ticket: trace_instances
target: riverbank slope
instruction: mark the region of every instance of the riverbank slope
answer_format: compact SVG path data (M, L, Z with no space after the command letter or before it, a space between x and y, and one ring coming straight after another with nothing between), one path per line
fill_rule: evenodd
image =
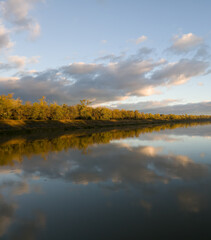
M150 120L71 120L67 121L63 120L59 121L53 120L46 121L38 120L1 120L0 123L0 133L4 133L11 132L32 130L41 129L61 129L65 130L84 129L90 129L113 128L119 128L127 126L145 126L150 124L155 125L157 125L169 123L169 124L180 123L209 122L209 121L204 119L202 120L152 120L148 119Z

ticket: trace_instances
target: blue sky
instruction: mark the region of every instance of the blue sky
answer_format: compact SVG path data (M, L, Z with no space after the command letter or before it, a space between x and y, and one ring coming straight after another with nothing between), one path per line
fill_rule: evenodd
M15 97L20 97L24 100L34 101L44 95L51 101L62 103L74 104L85 98L92 100L94 105L102 105L130 109L137 109L142 111L183 113L182 109L189 113L201 114L202 113L211 114L211 105L210 92L211 88L210 75L211 15L210 17L211 2L207 0L202 1L196 0L175 1L167 0L160 1L150 0L145 1L127 0L60 0L6 0L0 2L0 94L5 94L13 92Z

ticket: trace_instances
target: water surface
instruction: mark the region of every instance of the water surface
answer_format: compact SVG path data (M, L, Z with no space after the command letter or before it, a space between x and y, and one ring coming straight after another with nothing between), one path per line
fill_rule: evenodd
M77 239L176 239L211 239L210 227L211 219L211 124L187 126L182 124L133 129L104 131L98 132L75 132L53 136L41 133L34 136L2 136L0 140L0 239L13 239L17 240L38 239Z

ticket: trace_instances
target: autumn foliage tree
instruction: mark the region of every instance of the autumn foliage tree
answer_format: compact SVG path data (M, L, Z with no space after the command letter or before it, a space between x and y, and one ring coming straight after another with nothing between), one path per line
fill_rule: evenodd
M12 93L7 95L0 95L0 120L12 119L15 120L73 120L77 119L92 120L127 120L160 121L200 120L211 120L211 116L207 115L184 115L166 114L168 115L160 114L155 114L140 112L137 110L133 111L129 110L110 109L105 107L98 107L94 108L90 106L91 102L85 99L81 100L79 104L73 106L69 106L65 104L60 105L55 102L49 104L44 96L36 102L32 103L28 102L23 103L20 98L14 99Z

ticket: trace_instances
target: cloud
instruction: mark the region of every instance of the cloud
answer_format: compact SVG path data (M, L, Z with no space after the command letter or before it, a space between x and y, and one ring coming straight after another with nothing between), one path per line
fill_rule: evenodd
M143 48L138 49L137 53L134 54L129 57L130 60L141 60L146 58L150 56L151 53L153 53L154 49L146 47L141 47Z
M0 51L2 50L9 49L15 45L10 38L10 34L19 31L26 30L30 32L30 38L35 39L39 35L40 31L40 27L38 23L33 18L29 16L29 11L33 8L34 4L43 0L8 0L0 2L0 11L2 19L0 19ZM23 70L25 68L26 64L37 63L39 57L35 56L30 58L23 56L14 55L9 57L7 52L3 57L5 62L0 62L0 70L7 72L10 70L19 69ZM0 77L0 81L4 83L7 79L10 83L12 79L18 80L16 76L7 76L5 77ZM9 30L5 28L1 21L7 21L12 24L12 29Z
M122 97L129 95L137 94L142 95L146 93L142 92L138 93L137 90L146 88L149 85L145 76L145 74L161 63L159 62L153 62L145 60L137 61L130 61L125 60L117 63L102 64L90 63L89 64L83 63L75 63L61 67L57 69L50 69L46 71L36 73L32 75L20 76L20 80L14 83L5 81L0 84L0 94L4 93L13 92L24 99L30 98L34 100L41 95L46 95L48 98L56 100L60 102L67 102L76 103L82 98L86 98L91 99L96 98L98 102L106 101L109 99L115 99L117 100Z
M42 1L43 0L8 0L1 2L0 8L4 19L9 22L13 24L16 28L17 31L21 31L26 30L30 32L30 38L33 39L37 37L40 33L40 27L37 21L31 17L29 15L29 11L33 8L35 3Z
M11 81L16 81L20 79L17 77L0 77L0 84L2 82L6 82L8 85L10 82Z
M192 114L196 115L200 114L204 114L208 115L211 114L211 101L194 103L182 104L178 103L182 100L178 99L164 99L166 100L158 101L142 101L135 103L125 103L121 104L121 102L115 102L110 106L113 108L117 108L122 109L131 110L135 109L141 112L150 113L157 114L155 113L164 114Z
M108 54L104 56L100 57L94 60L97 62L103 62L108 61L112 63L116 63L122 61L124 61L125 58L128 57L127 60L132 61L139 61L149 57L151 53L152 53L154 49L146 47L143 47L139 49L138 50L135 54L132 54L129 56L126 55L126 52L122 52L118 55L112 54Z
M95 61L97 62L101 62L102 60L102 62L106 61L113 62L117 62L123 59L124 59L125 55L126 55L125 52L122 52L120 55L110 54L105 55L101 57L96 58Z
M179 36L178 35L173 38L173 43L171 47L168 49L176 53L186 53L192 50L196 47L202 44L203 42L203 38L197 36L192 33L187 33L189 34L183 34L181 37Z
M21 68L25 67L25 66L27 59L25 56L9 56L8 59L9 63L13 66L15 67L13 68Z
M194 59L182 59L177 62L173 63L170 63L163 67L163 68L156 71L152 74L151 79L154 81L161 82L165 82L165 84L170 85L170 84L177 85L183 84L187 82L190 78L204 74L209 66L209 62L204 61L200 60L197 60L193 58Z
M152 86L147 86L146 88L140 89L136 91L134 91L135 96L136 95L143 96L149 96L157 94L159 94L162 92L155 90L156 89Z
M135 40L135 42L137 45L147 40L147 37L143 35L141 36Z
M148 107L150 108L146 108L142 111L147 112L155 113L172 114L170 113L175 114L207 114L207 115L211 114L211 101L207 101L209 102L200 102L196 103L180 104L171 106L167 106L154 108Z
M205 59L209 60L211 55L210 54L209 50L209 46L205 44L201 44L203 45L199 45L201 46L198 48L194 57L198 59Z
M167 87L175 85L184 84L192 78L209 73L210 63L207 58L209 47L201 44L196 53L188 58L181 58L174 62L169 62L165 59L156 57L152 57L152 53L156 51L151 48L143 47L137 50L137 52L130 55L123 51L120 55L110 54L103 56L90 63L80 62L74 62L68 65L64 65L53 69L48 69L42 72L31 72L24 69L26 64L38 62L38 57L27 58L23 56L10 56L7 63L0 63L0 70L8 70L17 68L22 70L12 76L8 77L10 81L6 81L7 77L2 78L0 84L0 94L4 94L13 92L15 97L20 97L24 100L34 101L44 95L51 101L54 100L60 103L76 104L82 99L96 99L95 104L105 103L122 100L132 96L141 97L162 94L157 87ZM185 49L187 48L187 41L191 46L195 46L198 38L189 33L176 40L173 45L182 48L182 41ZM26 10L20 13L16 14L20 19L27 18L31 4L38 1L30 1L26 5ZM12 81L11 77L18 77L17 81ZM8 3L13 3L13 1L9 0ZM145 35L140 38L144 39Z
M0 50L4 49L4 48L8 49L6 48L11 48L13 45L14 47L14 43L10 40L10 32L5 28L3 24L0 23Z
M86 74L91 74L101 68L101 65L100 65L93 63L87 63L89 64L82 62L76 62L78 63L73 63L68 66L64 67L63 66L63 71L68 75L77 75L77 74L81 75Z
M31 64L38 63L39 56L34 56L30 58L28 58L24 56L19 56L15 55L13 56L8 56L7 59L7 63L1 63L0 61L0 70L9 71L7 70L16 69L24 69L24 68L27 64Z
M175 103L181 100L173 99L164 99L166 100L158 101L140 101L136 103L127 103L121 104L121 102L119 102L115 103L115 108L125 109L127 110L136 109L140 111L144 111L144 110L149 108L154 109L161 107L164 107L169 105L170 104ZM113 107L112 105L111 107Z
M181 59L177 62L169 63L164 59L155 60L149 57L152 50L147 48L140 48L136 54L125 56L116 56L120 61L104 63L92 63L76 62L53 69L49 69L43 72L27 73L22 72L14 76L20 79L14 82L1 81L0 86L0 94L4 94L12 92L17 96L21 96L22 100L35 100L45 95L50 101L55 100L61 103L65 102L71 104L78 103L80 99L96 99L95 104L111 101L115 101L132 96L147 96L161 93L156 88L162 86L176 85L185 83L193 77L203 75L207 70L209 66L208 62L203 60L189 59ZM24 62L28 63L33 60L15 57L12 57L13 63L11 63L7 67L16 66L23 66ZM105 59L115 58L115 54L111 56L105 56ZM2 69L6 67L2 65Z

